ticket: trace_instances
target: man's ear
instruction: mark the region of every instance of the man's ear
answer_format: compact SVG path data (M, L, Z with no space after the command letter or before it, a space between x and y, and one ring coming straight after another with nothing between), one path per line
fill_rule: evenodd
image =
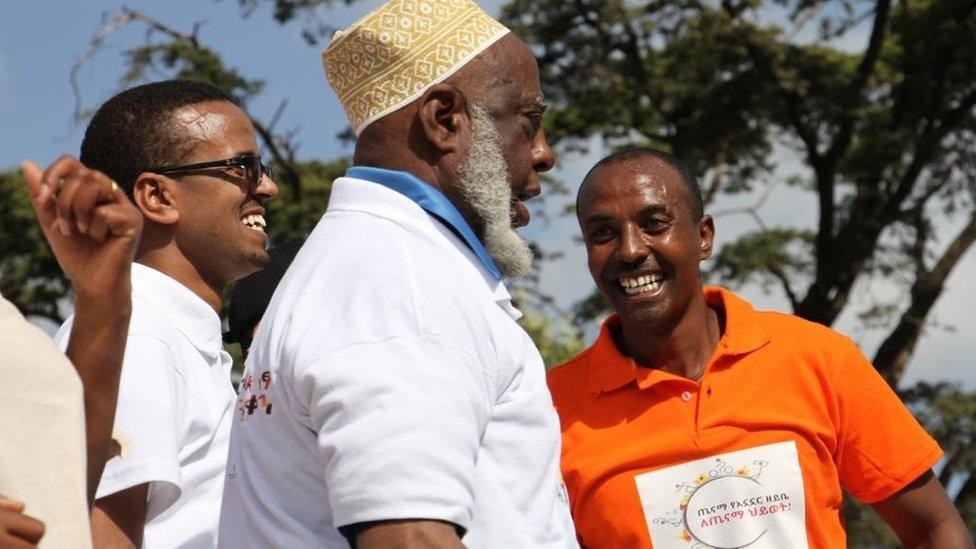
M713 218L709 215L703 215L698 226L699 234L701 242L700 257L701 261L708 259L711 255L713 247L715 232L715 227Z
M418 114L419 122L426 138L434 148L442 154L446 154L458 152L460 145L460 133L470 124L467 111L467 99L455 86L445 83L433 85L419 99Z
M139 175L133 189L132 198L136 206L147 220L164 225L175 224L179 219L179 212L175 205L174 197L172 191L173 180L162 175L145 172Z

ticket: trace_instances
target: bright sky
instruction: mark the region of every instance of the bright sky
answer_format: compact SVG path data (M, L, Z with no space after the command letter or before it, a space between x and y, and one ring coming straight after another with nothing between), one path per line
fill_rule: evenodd
M75 104L68 77L75 60L86 50L105 12L117 13L123 3L118 1L56 2L0 0L0 169L13 168L25 157L45 164L63 153L76 154L84 130L71 120ZM318 50L307 45L300 36L301 24L277 25L266 8L259 10L248 19L241 19L236 0L171 0L167 1L133 0L124 3L188 33L195 21L205 21L199 38L220 53L227 64L238 69L248 77L268 80L264 93L250 106L254 115L267 121L284 98L289 102L278 128L298 130L301 157L330 159L349 153L334 136L347 125L340 107L325 82ZM952 275L932 317L941 328L931 328L919 346L905 381L948 379L976 388L972 338L976 327L970 311L976 300L976 254L971 251ZM557 196L547 204L547 220L537 215L525 235L539 241L546 250L563 250L564 257L546 266L542 279L543 290L554 296L564 309L591 291L583 249L572 241L578 230L574 219L557 216L566 199ZM121 51L145 39L143 26L120 30L108 40L108 48L90 62L79 77L85 108L93 108L118 91L118 80L123 71ZM767 224L813 226L815 209L811 196L780 188L760 210ZM563 156L555 175L574 190L587 168L601 156L598 141L589 155ZM861 330L852 309L834 327L852 336L870 356L883 333ZM341 6L329 12L329 23L342 28L382 1L362 0L351 7ZM719 245L754 227L746 216L728 216L717 219ZM744 288L741 293L759 307L784 310L786 302L779 294L767 295L757 288ZM884 287L858 288L856 302L866 304L866 296L891 290ZM715 204L716 210L750 203L756 197L744 197ZM494 14L505 0L481 0L481 5ZM785 170L796 169L796 163L784 154Z

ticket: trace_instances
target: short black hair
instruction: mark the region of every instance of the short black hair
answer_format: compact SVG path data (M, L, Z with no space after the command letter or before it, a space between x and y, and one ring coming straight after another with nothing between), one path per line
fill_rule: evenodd
M237 104L231 96L215 86L201 82L181 80L169 80L137 86L119 93L103 104L94 115L87 128L81 146L80 159L83 164L106 174L121 186L130 195L138 175L146 170L179 164L192 151L194 145L188 141L186 134L172 123L171 114L180 107L214 101L226 101Z
M613 153L600 160L587 172L577 194L577 214L579 206L579 198L583 189L590 177L598 168L617 163L643 158L649 158L658 160L675 169L678 173L688 192L691 202L691 212L696 222L704 216L704 205L701 190L696 178L678 158L668 152L648 147L634 147L624 149Z

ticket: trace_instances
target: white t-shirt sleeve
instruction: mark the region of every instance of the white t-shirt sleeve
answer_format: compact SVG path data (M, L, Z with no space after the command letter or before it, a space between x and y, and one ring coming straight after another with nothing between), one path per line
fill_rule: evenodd
M476 462L480 443L488 418L492 382L477 359L452 345L447 338L436 336L397 337L373 343L357 344L331 352L300 373L296 386L300 400L307 404L312 428L318 433L318 446L325 466L324 475L336 528L363 522L409 518L443 520L467 529L473 515Z
M149 520L169 508L180 496L182 489L178 452L178 430L182 391L178 388L182 380L172 364L166 363L172 353L164 343L155 337L130 333L127 341L114 428L125 433L131 441L131 450L123 457L115 457L108 461L96 493L96 500L141 484L149 483Z

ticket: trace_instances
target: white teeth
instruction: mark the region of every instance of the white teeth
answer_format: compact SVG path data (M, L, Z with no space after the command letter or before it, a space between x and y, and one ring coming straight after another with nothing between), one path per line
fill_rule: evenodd
M264 232L263 228L267 226L266 221L262 215L258 214L251 214L241 218L242 225L243 224L249 228L263 232Z
M626 294L630 295L634 295L650 291L657 290L660 286L664 278L663 275L656 274L654 275L644 275L636 277L619 277L618 282Z

